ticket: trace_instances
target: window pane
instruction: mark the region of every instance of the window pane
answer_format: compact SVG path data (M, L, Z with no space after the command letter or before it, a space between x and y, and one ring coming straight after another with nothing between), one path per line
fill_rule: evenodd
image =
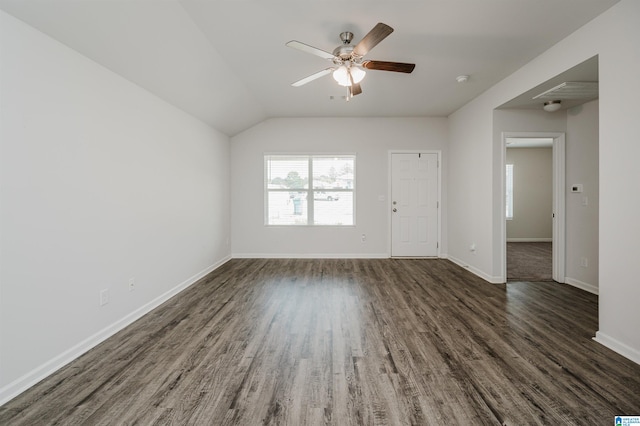
M355 158L352 156L346 156L342 157L313 157L313 189L335 188L350 189L354 188L354 164Z
M282 188L303 189L308 188L309 178L309 162L308 157L292 156L266 156L266 172L267 184L269 189L278 188Z
M314 223L317 225L353 225L353 192L349 191L341 192L314 191Z
M268 191L268 219L267 223L270 225L306 225L308 216L307 211L307 205L306 192L272 191Z
M355 162L355 155L294 155L265 155L265 224L270 225L321 225L352 226L355 222L354 214L355 190L354 174Z

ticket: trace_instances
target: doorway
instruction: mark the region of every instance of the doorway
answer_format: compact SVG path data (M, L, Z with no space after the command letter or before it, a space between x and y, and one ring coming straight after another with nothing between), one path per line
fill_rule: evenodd
M507 188L508 184L507 169L507 148L515 143L521 142L525 147L527 143L534 145L548 143L551 147L551 209L549 213L551 226L551 279L558 282L563 283L565 278L565 180L565 133L531 132L504 132L502 136L502 170L504 170L503 198L502 236L503 250L502 264L505 281L509 280L507 256L508 251L507 224L509 213L516 214L513 210L509 212ZM548 254L544 245L540 243L540 247L531 247L535 250L531 254L537 259L544 259ZM546 241L547 237L540 236L526 239L539 238Z
M391 211L390 216L391 224L390 229L391 257L437 257L439 248L439 152L391 152L390 157L390 189Z
M508 282L519 281L538 282L552 280L552 163L553 138L506 138L506 192L505 196L506 200L507 273L506 277Z

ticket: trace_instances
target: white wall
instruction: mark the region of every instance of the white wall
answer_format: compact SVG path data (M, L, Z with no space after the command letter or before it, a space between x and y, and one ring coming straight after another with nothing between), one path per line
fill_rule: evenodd
M442 150L444 175L446 175L447 118L281 118L268 120L232 138L231 147L232 237L233 257L309 257L313 256L332 257L385 257L389 255L389 245L388 154L390 150ZM265 227L264 222L264 184L263 153L288 153L356 153L356 226L349 227ZM442 186L443 215L446 219L446 181ZM443 236L441 253L446 253L446 236ZM368 240L363 244L360 237L364 232ZM380 196L385 197L385 201L379 201Z
M229 180L228 176L229 142L227 137L12 17L0 11L1 56L0 200L1 204L0 281L0 404L105 338L213 268L229 256ZM109 289L109 304L99 307L99 291ZM128 279L134 277L136 290L128 292Z
M640 168L637 161L640 156L638 106L640 94L640 80L628 78L630 72L636 75L640 70L640 50L637 43L640 38L640 1L624 0L603 17L602 24L593 28L593 36L603 37L600 59L599 76L600 81L599 162L600 199L599 206L599 330L597 334L597 340L629 355L640 363L640 334L637 329L640 322L640 310L637 305L640 298L640 280L638 276L637 244L640 239L640 222L637 215L640 210L640 197L629 195L629 182L640 183Z
M506 155L507 164L512 164L514 168L513 173L513 206L514 214L512 219L506 222L507 241L551 241L552 237L553 166L552 148L507 148Z
M599 150L598 129L599 101L595 101L567 110L566 163L566 182L567 186L566 201L566 245L567 249L566 264L566 282L598 294L598 270L599 256L598 252L599 242L598 234L599 228L598 220L599 200L599 178L598 167ZM573 184L583 184L583 193L573 193L569 190ZM586 267L582 262L586 259Z
M640 335L637 331L640 318L637 302L640 298L640 288L635 257L637 241L640 237L640 222L636 219L640 207L640 198L628 195L628 182L640 182L640 170L637 166L640 150L636 135L640 132L640 122L637 118L637 100L640 95L640 81L627 77L640 69L640 52L636 44L640 37L640 2L633 0L622 1L450 116L449 177L449 255L468 263L471 269L487 277L499 276L501 247L499 211L502 207L497 195L501 193L498 177L502 171L499 166L501 145L493 139L492 111L500 105L593 56L599 55L600 106L599 135L600 210L599 215L599 324L597 340L640 363ZM469 254L468 244L471 239L477 240L477 254Z
M503 222L499 219L494 221L494 202L492 198L493 175L492 170L494 158L493 148L491 143L493 112L492 103L488 102L481 96L451 116L449 122L449 164L448 184L449 188L448 221L448 258L491 282L503 282L500 270L492 265L500 259L494 259L493 246L493 231L501 227ZM503 175L500 167L499 176ZM500 200L497 204L502 208Z

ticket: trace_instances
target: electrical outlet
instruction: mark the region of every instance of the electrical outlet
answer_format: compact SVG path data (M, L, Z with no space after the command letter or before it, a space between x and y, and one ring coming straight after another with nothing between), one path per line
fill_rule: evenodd
M366 240L366 234L362 234L361 237L361 241L363 244Z
M100 306L102 306L106 305L109 301L109 294L108 289L104 289L99 292L100 299Z
M587 266L588 268L588 259L586 257L582 257L584 258L581 258L581 266L586 268Z
M134 278L130 278L128 284L129 292L134 291L135 287L135 280Z

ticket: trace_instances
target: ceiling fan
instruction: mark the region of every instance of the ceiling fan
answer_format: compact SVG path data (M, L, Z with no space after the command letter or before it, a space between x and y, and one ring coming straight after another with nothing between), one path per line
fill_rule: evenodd
M350 44L353 38L353 32L341 32L340 37L343 44L339 46L331 53L295 40L290 41L285 45L332 61L334 66L325 69L292 83L293 87L298 87L331 73L339 85L347 87L348 92L347 101L354 96L363 93L360 84L366 73L365 69L410 73L414 70L416 64L371 60L367 60L363 58L369 51L393 32L393 28L383 23L379 23L355 46Z

